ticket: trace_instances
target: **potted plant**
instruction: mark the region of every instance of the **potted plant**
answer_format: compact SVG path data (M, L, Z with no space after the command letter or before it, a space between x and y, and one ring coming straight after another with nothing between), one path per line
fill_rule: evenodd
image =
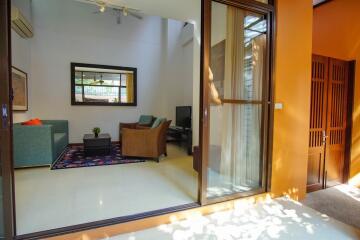
M98 137L101 131L102 130L98 127L94 127L96 128L93 128L92 132L94 133L96 139Z

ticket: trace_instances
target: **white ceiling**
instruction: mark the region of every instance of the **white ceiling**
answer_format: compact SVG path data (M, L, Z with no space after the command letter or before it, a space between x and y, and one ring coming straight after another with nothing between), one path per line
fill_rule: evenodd
M192 23L200 21L201 11L201 0L101 0L109 4L119 6L125 6L129 8L133 8L138 9L143 13L149 15L160 16L166 18L174 19L186 22L190 22ZM77 0L83 2L85 0Z

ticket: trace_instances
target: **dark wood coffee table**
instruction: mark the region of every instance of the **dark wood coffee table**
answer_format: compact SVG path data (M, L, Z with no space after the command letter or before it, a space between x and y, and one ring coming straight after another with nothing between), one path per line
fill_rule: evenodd
M93 156L95 155L100 156L105 155L109 155L111 151L111 138L110 134L101 134L96 138L94 134L85 134L83 138L85 156Z

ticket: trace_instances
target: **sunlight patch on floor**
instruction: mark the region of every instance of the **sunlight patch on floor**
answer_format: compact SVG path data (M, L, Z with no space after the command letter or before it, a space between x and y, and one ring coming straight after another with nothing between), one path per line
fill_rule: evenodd
M274 200L266 198L264 202L254 204L254 201L250 200L241 201L237 204L236 208L230 211L222 211L211 214L207 216L203 216L199 213L193 215L182 221L175 221L170 224L162 225L158 227L137 232L108 238L112 240L143 240L147 239L176 240L188 240L219 239L224 240L247 239L351 239L356 239L360 236L360 232L351 227L336 221L323 214L317 212L295 201L288 198L282 198Z
M355 200L360 202L360 189L356 188L355 187L344 184L333 187L335 188L341 192Z

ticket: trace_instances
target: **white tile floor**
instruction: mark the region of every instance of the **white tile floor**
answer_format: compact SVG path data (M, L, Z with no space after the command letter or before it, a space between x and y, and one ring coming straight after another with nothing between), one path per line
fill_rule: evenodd
M186 220L141 231L112 237L106 239L117 240L233 240L237 239L258 240L266 239L289 240L337 240L360 239L360 231L354 228L339 222L329 217L291 200L285 198L281 198L264 203L260 203L255 205L244 201L234 210L215 213L207 216L195 215Z
M49 170L49 168L35 168L15 171L16 214L18 234L23 234L79 224L150 211L196 202L197 198L197 174L192 168L192 157L187 156L180 148L170 145L168 150L170 155L159 163L151 162L106 166L58 170Z

